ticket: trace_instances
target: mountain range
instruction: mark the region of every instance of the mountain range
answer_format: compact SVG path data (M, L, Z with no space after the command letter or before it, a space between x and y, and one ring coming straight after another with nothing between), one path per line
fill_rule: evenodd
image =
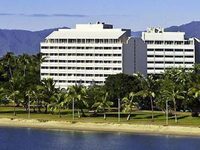
M58 29L59 28L56 28L52 29L47 29L39 31L16 30L14 30L0 29L0 56L4 55L7 51L12 52L18 55L23 53L34 54L35 54L39 52L40 42L44 40L44 38L50 34L52 32ZM165 31L175 32L179 31L181 32L185 32L187 38L195 37L200 39L200 21L194 21L189 23L178 26L172 26L165 29ZM142 32L143 31L135 31L137 32L132 32L132 35L135 36L140 37ZM62 28L66 28L68 27L64 27Z

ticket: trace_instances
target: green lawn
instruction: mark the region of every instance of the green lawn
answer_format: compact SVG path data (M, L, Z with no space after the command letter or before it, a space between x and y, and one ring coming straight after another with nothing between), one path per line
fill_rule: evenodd
M161 125L165 125L165 116L163 112L157 111L155 112L154 117L155 119L153 123L151 120L151 112L149 111L135 111L132 115L130 120L128 121L126 120L127 114L123 113L121 113L120 123L135 124L150 124ZM62 117L60 118L58 114L53 114L35 113L31 112L31 119L37 119L41 121L72 121L72 115L71 110L62 110L61 113L62 113ZM73 121L83 122L93 122L104 123L102 122L111 123L118 123L117 112L113 112L107 113L107 119L105 120L103 119L103 115L99 113L99 116L95 117L88 117L92 114L86 111L86 113L87 117L78 118L76 112L75 120ZM169 125L189 126L193 126L200 127L200 117L197 118L191 117L191 113L185 113L178 112L178 123L174 123L174 118L172 117L169 118ZM28 115L24 108L20 107L16 108L17 117L13 115L13 108L11 107L2 107L1 105L0 110L0 118L20 118L27 119Z

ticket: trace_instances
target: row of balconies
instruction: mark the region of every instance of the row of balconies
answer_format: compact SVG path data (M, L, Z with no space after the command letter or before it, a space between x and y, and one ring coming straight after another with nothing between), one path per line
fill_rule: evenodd
M45 57L45 60L86 60L84 61L89 60L94 60L92 61L99 60L103 61L101 60L110 61L121 61L122 59L122 57L120 56L105 56L107 57L101 56L52 56L48 57Z
M62 66L69 67L87 67L85 66L90 67L121 67L122 65L122 63L117 64L113 63L107 63L109 64L105 63L107 64L103 63L55 63L51 62L53 63L48 62L44 62L40 65L43 66L55 66L62 67Z
M169 61L176 62L176 61L181 62L193 62L196 60L193 58L165 58L167 57L163 58L159 58L149 57L148 56L147 61L156 61L154 62L158 61L162 61L165 62Z
M162 56L167 55L172 55L170 56L177 55L193 55L196 53L192 52L161 52L157 51L157 52L152 51L148 51L147 54L148 55L164 55Z
M41 53L66 53L71 54L69 53L74 54L81 53L88 54L86 53L101 54L115 54L122 53L122 50L121 49L115 50L93 50L95 49L87 50L66 50L68 51L64 50L55 50L51 49L53 50L41 50Z
M75 43L79 43L83 44L87 43L94 44L109 43L115 44L116 43L122 43L122 40L120 39L102 39L104 38L100 39L62 39L58 38L60 39L47 39L42 43L68 43L66 44Z
M193 45L157 45L153 44L151 45L147 45L147 49L193 49L196 47Z
M41 73L51 73L62 74L66 74L67 77L67 74L72 74L76 73L80 74L84 73L82 74L111 74L116 73L114 74L119 73L123 72L121 71L123 70L91 70L93 71L89 70L64 70L50 69L52 70L48 69L41 69ZM66 75L61 75L64 76Z
M81 81L79 80L86 81L94 81L92 80L97 81L103 81L104 82L105 81L105 77L104 76L100 77L90 76L92 77L87 77L83 76L79 77L71 76L63 76L65 77L61 76L56 76L44 75L46 76L41 76L41 78L53 78L53 79L58 81L58 80L73 81L77 81L77 83Z
M162 68L175 67L181 67L179 66L183 67L192 68L194 64L165 64L161 63L159 64L147 64L147 68Z

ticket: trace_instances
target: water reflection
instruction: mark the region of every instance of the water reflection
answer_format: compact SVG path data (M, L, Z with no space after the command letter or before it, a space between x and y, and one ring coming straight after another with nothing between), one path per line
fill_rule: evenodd
M0 150L200 150L200 137L186 137L166 135L151 135L116 133L87 132L85 131L83 132L51 130L41 130L26 128L0 128Z

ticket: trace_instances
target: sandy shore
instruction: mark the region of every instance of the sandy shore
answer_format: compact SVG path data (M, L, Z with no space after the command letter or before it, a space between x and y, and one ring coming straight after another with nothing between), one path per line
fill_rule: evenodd
M192 127L172 126L151 125L128 124L100 123L83 123L79 122L75 123L60 121L53 121L41 122L37 120L32 120L16 119L12 120L8 118L3 118L1 119L0 120L0 126L3 127L28 127L32 128L49 129L67 130L86 131L100 131L107 132L105 131L114 132L120 132L135 133L156 134L164 134L181 135L185 135L200 136L200 127Z

